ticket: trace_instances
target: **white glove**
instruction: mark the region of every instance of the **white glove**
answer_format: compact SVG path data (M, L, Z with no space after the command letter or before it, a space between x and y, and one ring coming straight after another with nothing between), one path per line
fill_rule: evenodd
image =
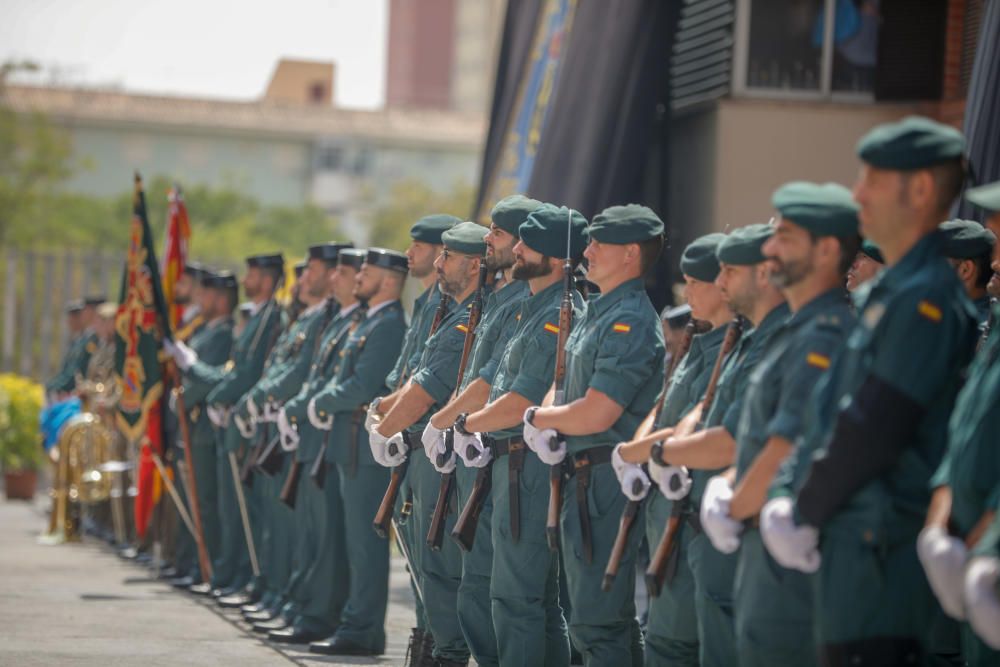
M429 421L421 436L421 440L426 456L433 462L439 449L440 443L440 451L444 451L444 441L445 431L434 427Z
M166 350L174 359L178 367L182 370L187 370L198 361L198 355L181 340L172 341L165 338L163 342Z
M454 449L467 468L484 468L492 459L492 452L482 441L481 435L477 433L464 434L456 430L454 434Z
M998 576L1000 576L1000 559L988 556L977 556L970 561L965 575L963 588L965 605L968 621L977 635L994 650L1000 650L1000 599L997 586Z
M281 446L284 451L291 452L297 450L300 438L295 427L290 422L284 409L281 409L278 414L277 423L279 434L279 441Z
M658 486L661 493L669 500L676 501L683 499L689 494L693 484L693 480L687 468L682 466L666 465L661 465L651 458L648 465L649 476Z
M261 421L261 416L260 411L253 398L252 393L248 393L246 399L246 409L248 414L253 422L257 422Z
M371 428L369 436L369 447L376 462L385 467L392 467L387 458L387 446L389 438L380 434L375 428Z
M446 444L443 438L435 444L435 449L433 453L428 455L428 457L436 471L442 474L449 474L455 470L457 460L454 450L448 452ZM443 463L439 464L439 458L443 458Z
M528 408L523 419L524 427L523 431L525 442L529 448L537 454L540 460L549 465L558 465L563 461L566 455L566 443L558 440L558 447L554 451L550 449L550 442L559 436L553 428L539 429L530 423L529 416L532 412L532 408Z
M255 423L251 420L245 422L238 412L234 415L234 421L240 434L244 439L248 439L252 438L256 431Z
M395 467L401 465L407 458L409 447L403 438L402 433L398 432L386 440L385 460L388 467Z
M218 406L210 405L206 407L206 412L212 424L218 428L222 428L225 420L224 409Z
M364 423L365 430L370 434L372 434L373 429L381 420L381 416L378 412L377 409L382 397L378 397L372 400L366 413L366 417Z
M623 493L630 501L639 501L646 497L651 486L650 480L642 469L640 465L625 462L621 456L620 450L624 443L618 443L613 450L611 462L621 487Z
M800 526L795 524L793 501L788 497L780 497L766 503L761 513L761 536L769 553L781 566L807 573L814 573L820 568L821 560L818 545L819 531L814 527L806 525Z
M945 612L950 616L958 620L965 620L965 612L963 598L963 582L968 552L962 541L949 535L941 526L934 525L923 528L917 540L917 553L931 587Z
M700 520L704 531L708 536L715 549L725 554L734 553L739 547L744 526L739 522L732 519L729 512L733 491L727 479L722 476L714 476L709 481L704 492L700 509Z
M329 415L323 420L317 413L315 404L316 398L315 396L310 399L307 405L307 415L310 423L318 430L329 431L332 427L333 419L333 415Z

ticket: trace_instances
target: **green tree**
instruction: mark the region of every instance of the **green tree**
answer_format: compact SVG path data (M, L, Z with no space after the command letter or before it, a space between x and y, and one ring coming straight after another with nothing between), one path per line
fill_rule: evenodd
M389 199L383 204L375 207L371 223L371 244L375 246L398 249L405 249L410 241L409 230L413 223L422 216L435 213L447 213L466 219L473 205L474 191L472 186L463 182L455 183L451 190L442 193L434 191L422 182L414 180L405 180L394 185L391 190Z

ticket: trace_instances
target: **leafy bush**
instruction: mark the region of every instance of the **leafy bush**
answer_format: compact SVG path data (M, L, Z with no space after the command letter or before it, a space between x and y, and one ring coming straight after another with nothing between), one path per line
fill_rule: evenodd
M29 379L12 374L0 374L0 467L5 471L11 471L27 469L37 469L43 461L39 417L43 400L43 388Z

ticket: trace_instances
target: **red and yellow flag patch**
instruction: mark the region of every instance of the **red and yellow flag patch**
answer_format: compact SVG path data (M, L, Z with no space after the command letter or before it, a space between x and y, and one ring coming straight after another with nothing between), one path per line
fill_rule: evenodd
M926 300L921 300L918 305L918 313L927 319L936 323L941 321L943 315L941 309L934 304Z
M457 326L456 324L456 329L463 333L467 333L468 329L467 325L463 324L458 324Z
M831 362L829 357L815 352L809 352L806 359L808 365L825 370L829 368Z
M558 326L554 324L546 322L543 327L545 331L552 333L557 334L561 331Z
M613 323L612 330L619 333L629 333L631 330L631 326L627 324L623 323Z

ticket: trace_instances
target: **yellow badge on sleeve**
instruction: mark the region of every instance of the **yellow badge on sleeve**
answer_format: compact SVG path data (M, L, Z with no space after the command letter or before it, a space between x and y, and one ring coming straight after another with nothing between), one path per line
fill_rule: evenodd
M560 330L559 327L554 324L546 322L544 326L544 330L553 333L558 334Z
M613 323L612 330L619 333L629 333L631 330L631 326L627 324L623 323Z
M456 324L456 329L463 333L467 333L468 331L468 327L464 324L458 324L457 326Z
M806 360L809 365L825 370L829 368L831 362L829 357L815 352L809 352L807 356Z
M919 314L935 323L941 321L942 317L942 312L940 308L934 304L926 300L922 300L918 305L918 310Z

